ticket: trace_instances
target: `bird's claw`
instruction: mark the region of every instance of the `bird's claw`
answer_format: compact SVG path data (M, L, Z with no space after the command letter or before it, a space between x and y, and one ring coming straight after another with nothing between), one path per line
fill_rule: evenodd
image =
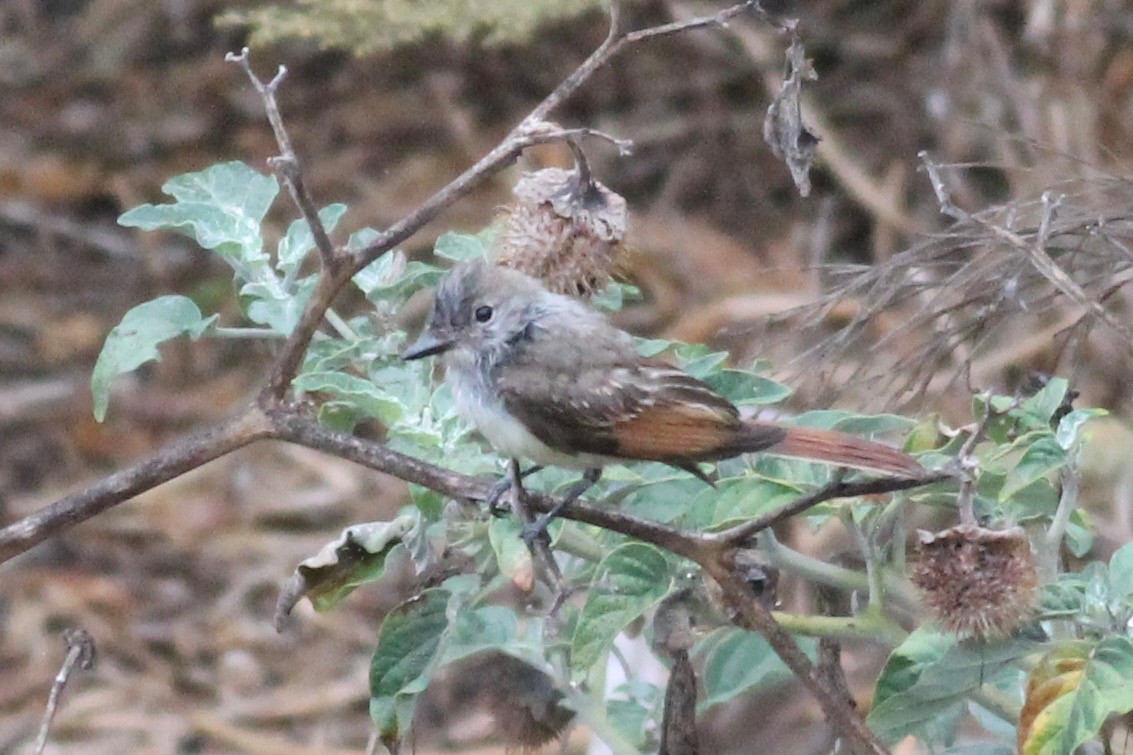
M500 505L500 499L504 497L513 487L512 480L508 477L504 477L495 484L490 490L485 500L489 513L494 517L498 518L508 516L510 512L509 507Z
M521 531L520 536L529 549L533 550L538 542L550 546L551 540L548 531L548 527L550 523L550 519L546 516L542 516L537 519L524 525Z

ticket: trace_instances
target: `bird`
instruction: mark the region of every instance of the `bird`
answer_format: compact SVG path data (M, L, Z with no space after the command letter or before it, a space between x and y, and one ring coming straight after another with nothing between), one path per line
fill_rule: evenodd
M699 465L757 451L908 478L923 476L925 470L912 456L886 445L841 432L744 419L736 406L706 383L663 359L641 355L633 338L583 301L547 290L540 281L521 272L478 260L456 264L438 281L428 322L420 337L401 354L406 361L439 355L459 413L471 423L498 453L515 461L527 459L535 465L501 482L489 498L491 503L527 475L548 466L584 471L582 477L549 512L524 528L523 537L528 543L546 537L546 525L597 482L607 465L641 461L661 462L712 482Z

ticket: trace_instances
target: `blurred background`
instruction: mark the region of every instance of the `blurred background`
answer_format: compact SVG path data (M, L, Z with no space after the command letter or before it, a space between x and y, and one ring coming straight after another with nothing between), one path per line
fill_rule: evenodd
M917 156L924 149L940 167L955 205L1028 240L1042 234L1062 268L1120 322L1129 322L1125 284L1133 262L1132 187L1126 179L1133 151L1133 7L1116 0L815 0L765 3L768 12L800 19L800 38L820 77L804 88L803 117L820 138L810 197L802 198L762 137L764 113L782 80L786 37L755 18L633 47L598 74L555 115L563 125L595 127L636 143L631 157L597 142L587 147L596 175L630 202L632 251L625 272L644 294L617 318L634 333L716 343L744 362L767 357L774 376L799 388L785 410L835 406L965 421L972 388L1016 392L1053 373L1070 378L1082 404L1111 409L1088 451L1086 493L1100 533L1096 556L1130 539L1129 342L1033 270L1021 250L975 221L951 224ZM173 175L234 159L262 168L277 149L256 94L225 54L247 44L248 28L216 17L254 7L239 0L10 0L0 5L0 521L13 520L138 458L177 433L221 417L256 387L271 352L244 342L173 343L160 364L118 383L107 423L92 420L87 380L106 333L131 306L162 293L183 293L235 317L229 268L184 239L122 230L114 221L126 208L161 200L160 185ZM349 524L388 516L407 501L404 484L305 449L261 444L228 456L75 529L0 568L0 752L28 751L63 654L62 629L82 625L99 643L98 667L74 680L55 723L52 752L326 753L363 751L369 738L366 675L379 618L414 588L410 576L358 592L327 616L304 609L298 627L277 635L270 621L279 587L297 563ZM567 3L544 24L454 39L437 34L391 49L361 50L349 37L332 49L292 36L255 47L252 62L266 78L282 63L291 70L278 99L317 204L348 203L342 231L387 225L405 214L488 150L606 36L606 19L596 3ZM822 752L828 744L817 707L790 681L710 711L702 722L705 752ZM418 751L503 752L483 691L457 674L438 683L419 715ZM443 230L475 231L490 223L521 169L570 163L564 147L539 148L434 222L404 251L422 257ZM642 26L713 12L725 4L651 0L630 6L631 23ZM866 646L847 648L849 678L864 705L885 652ZM829 556L843 547L836 533L788 527L780 535L802 550ZM269 222L280 232L295 214L279 200ZM1044 191L1063 198L1042 233ZM805 609L808 598L788 589L783 600Z

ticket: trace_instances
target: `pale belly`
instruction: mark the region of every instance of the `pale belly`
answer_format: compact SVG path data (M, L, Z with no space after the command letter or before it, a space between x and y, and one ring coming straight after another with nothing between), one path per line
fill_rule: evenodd
M469 393L454 386L454 394L457 410L478 429L500 455L511 458L528 459L540 465L582 470L603 467L617 460L591 454L569 454L553 449L541 441L507 412L501 404L479 401Z

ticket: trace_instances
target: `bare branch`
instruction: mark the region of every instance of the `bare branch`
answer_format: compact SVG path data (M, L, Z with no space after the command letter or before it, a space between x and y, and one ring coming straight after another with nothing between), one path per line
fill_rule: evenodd
M275 94L286 75L287 69L281 65L274 78L266 84L261 81L251 68L248 55L249 51L245 46L240 54L228 53L225 57L225 61L237 63L242 67L260 96L280 150L280 156L269 158L268 165L282 176L292 198L310 229L324 269L328 270L336 263L335 250L319 216L284 124Z
M980 215L966 212L953 203L937 167L924 150L919 155L929 176L942 213L959 221L971 222L981 227L1023 254L1035 269L1057 289L1076 303L1081 305L1113 329L1129 346L1133 347L1133 330L1117 320L1097 301L1088 295L1083 288L1050 257L1046 247L1051 234L1051 223L1055 212L1062 198L1054 198L1050 192L1045 192L1042 197L1042 211L1039 228L1035 235L1034 243L1030 243L1021 235L1005 227L991 222Z
M68 649L65 659L51 687L43 719L37 737L35 753L41 755L46 748L51 726L57 711L61 695L69 681L76 667L86 670L92 669L95 658L95 646L93 637L84 629L67 629L62 633Z
M798 498L772 511L721 532L704 536L711 541L732 546L741 546L760 532L826 501L836 499L890 493L924 486L952 478L953 474L946 472L934 472L918 478L889 477L853 482L845 482L838 477L825 486Z
M757 8L758 4L753 1L736 4L716 14L627 33L622 30L620 4L612 4L610 31L604 42L520 122L504 140L474 165L428 199L414 212L389 228L369 245L355 252L355 272L414 234L446 208L465 195L490 175L510 163L527 147L541 142L530 135L547 116L573 94L602 66L628 46L648 39L711 26L722 26L745 11ZM561 138L570 138L569 132L565 129Z
M0 564L40 543L116 505L256 440L267 436L268 426L263 413L254 407L231 421L190 434L168 445L149 457L126 468L77 493L64 498L0 530Z

